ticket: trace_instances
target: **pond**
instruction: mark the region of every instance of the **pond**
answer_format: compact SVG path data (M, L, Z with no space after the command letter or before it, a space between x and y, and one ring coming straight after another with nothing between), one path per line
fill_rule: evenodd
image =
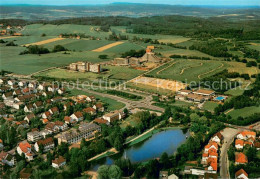
M169 155L173 155L174 153L181 144L184 143L189 135L189 133L185 134L182 130L178 128L175 129L170 129L164 130L153 135L153 136L146 140L137 144L126 149L121 153L113 156L104 158L97 161L96 162L92 169L97 170L100 165L111 165L115 162L114 161L120 158L125 158L129 159L133 163L143 162L152 159L158 158L165 152Z

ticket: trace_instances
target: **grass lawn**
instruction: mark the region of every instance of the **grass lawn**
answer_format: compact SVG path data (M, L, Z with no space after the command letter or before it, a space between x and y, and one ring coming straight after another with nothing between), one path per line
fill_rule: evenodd
M211 111L209 112L214 112L214 110L218 105L218 103L210 101L206 101L203 106L203 109L206 110Z
M94 96L99 99L104 103L108 104L108 110L112 111L115 110L121 109L126 105L122 103L112 99L96 95L94 95ZM82 94L85 95L93 95L92 93L87 93L87 92L75 89L73 90L71 90L71 94L70 94L71 96L82 95Z
M240 109L236 109L228 113L227 115L230 115L231 117L236 119L237 118L240 116L243 117L247 117L255 113L259 113L260 111L260 106L256 107L258 106L250 106L252 107L247 107Z

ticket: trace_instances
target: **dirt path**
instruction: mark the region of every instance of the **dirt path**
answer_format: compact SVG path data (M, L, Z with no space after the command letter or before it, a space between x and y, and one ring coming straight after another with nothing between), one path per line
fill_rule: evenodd
M204 63L200 63L200 65L192 66L184 68L182 70L180 73L180 75L182 75L186 69L192 68L200 66L204 65L202 64Z
M170 65L158 71L156 74L159 74L163 71L169 68L175 64L178 63L176 62L178 61L174 62ZM173 59L173 61L174 61L174 60Z
M122 42L115 42L104 46L96 49L94 50L91 51L98 52L103 52L103 51L113 47L124 43L125 42L120 41Z
M227 114L234 110L234 108L231 109L224 113Z
M152 131L152 129L153 131L155 127L152 128L138 136L123 144L125 145L130 143L138 139L148 133Z
M32 45L42 45L57 41L63 40L66 38L61 38L57 37L59 38L54 38L41 41L33 43L27 44L21 45L23 46L27 46L25 47Z
M198 74L198 79L201 79L201 75L202 76L209 73L216 71L218 69L222 68L224 65L224 63L222 63L221 66L217 67L217 68L212 70L199 75Z

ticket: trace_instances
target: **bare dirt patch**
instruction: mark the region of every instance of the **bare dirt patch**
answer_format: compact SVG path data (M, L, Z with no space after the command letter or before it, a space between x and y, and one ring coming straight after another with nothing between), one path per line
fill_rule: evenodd
M49 39L37 42L28 44L21 45L23 46L27 46L25 47L32 45L42 45L57 41L65 39L66 38L51 38L53 39Z
M181 82L176 81L174 80L170 80L155 78L146 77L140 76L130 81L130 82L138 84L141 84L154 87L159 88L170 90L175 92L186 87L187 85Z

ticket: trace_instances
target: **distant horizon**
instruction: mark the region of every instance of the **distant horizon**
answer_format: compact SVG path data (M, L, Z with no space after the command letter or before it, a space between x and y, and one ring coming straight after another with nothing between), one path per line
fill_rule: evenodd
M243 6L250 7L254 6L259 7L260 5L259 0L228 0L230 1L222 0L206 0L208 1L202 0L184 0L186 1L180 0L165 0L164 2L157 0L151 0L147 3L146 0L116 0L118 1L112 0L99 0L97 3L97 0L79 0L75 2L74 0L65 0L61 1L57 0L46 0L42 2L40 2L37 0L26 0L28 1L20 0L1 0L0 5L18 5L16 6L23 5L31 5L52 6L83 6L100 5L121 4L146 4L161 5L165 5L196 6L230 6L239 7Z

